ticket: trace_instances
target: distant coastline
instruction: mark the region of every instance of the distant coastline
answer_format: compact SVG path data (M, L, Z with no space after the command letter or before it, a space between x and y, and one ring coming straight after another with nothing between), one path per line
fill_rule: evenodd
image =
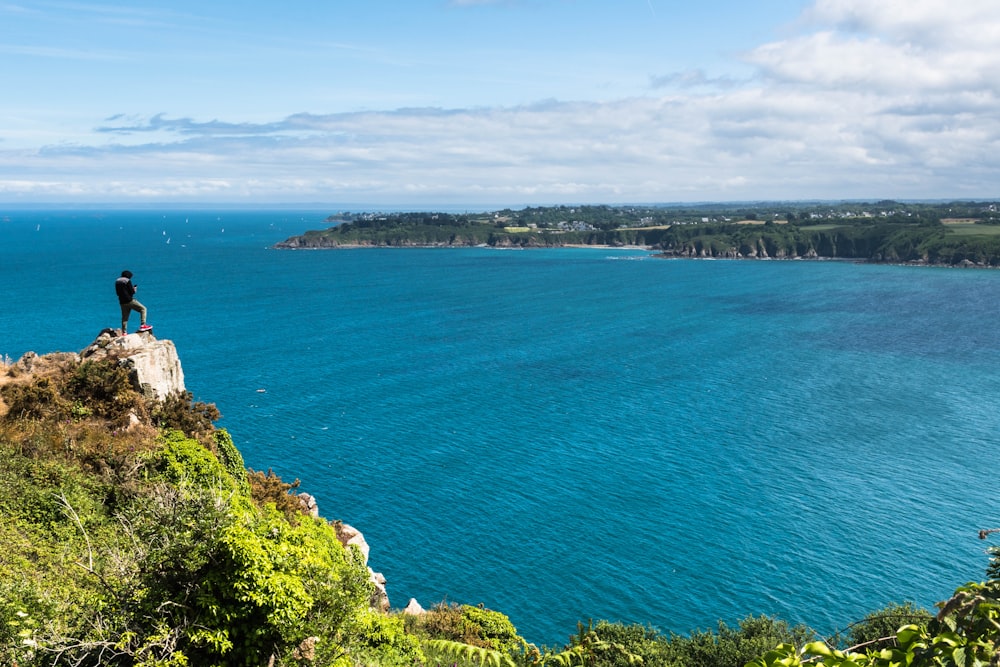
M649 250L661 257L696 259L838 259L917 266L1000 267L1000 203L982 202L904 204L887 200L878 202L829 205L762 204L685 207L621 207L597 206L528 208L517 211L507 209L481 214L454 214L429 212L338 214L326 219L333 225L325 230L310 230L273 245L277 249L342 249L376 247L421 248L473 247L522 248L592 247L615 249L629 248Z

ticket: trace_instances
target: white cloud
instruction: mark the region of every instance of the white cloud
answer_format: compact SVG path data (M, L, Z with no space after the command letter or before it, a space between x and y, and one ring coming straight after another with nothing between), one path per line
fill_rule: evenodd
M762 67L766 74L799 81L813 81L822 85L875 85L887 88L905 88L916 91L967 90L976 87L996 88L1000 82L1000 52L995 48L1000 35L1000 7L994 2L971 0L956 3L939 0L885 0L877 3L864 0L818 0L804 16L814 25L819 25L822 30L787 41L766 45L749 54L749 61Z
M817 0L806 14L808 19L844 30L885 35L890 41L915 42L926 45L946 45L951 48L966 46L974 48L995 43L997 24L997 5L989 0L965 0L961 2L943 2L939 0L882 0L876 3L865 0Z
M169 200L367 201L389 203L481 202L518 204L575 201L599 202L734 199L876 197L996 197L1000 174L1000 54L993 45L1000 34L1000 6L972 1L957 6L938 0L818 0L803 17L798 33L747 52L743 59L755 69L752 79L737 81L696 70L650 78L655 96L596 102L542 101L532 105L475 109L407 109L326 114L299 113L260 124L173 116L115 116L102 121L88 140L29 152L0 149L0 197L7 200L37 196L83 200ZM457 0L451 4L486 4Z

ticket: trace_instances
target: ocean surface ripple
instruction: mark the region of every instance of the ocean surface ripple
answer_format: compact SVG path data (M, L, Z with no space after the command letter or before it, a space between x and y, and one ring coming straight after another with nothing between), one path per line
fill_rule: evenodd
M820 263L659 260L637 250L578 249L511 251L452 249L273 251L267 246L306 229L322 228L326 211L12 211L0 225L0 264L8 316L0 322L0 355L81 349L118 317L111 284L122 268L131 268L157 336L175 341L194 397L216 403L250 468L274 471L317 497L323 514L358 526L371 544L371 565L385 574L394 606L416 597L425 607L447 599L505 611L530 642L561 645L582 619L644 623L678 634L765 613L830 632L891 601L911 600L928 607L964 582L983 578L987 559L975 532L998 524L998 500L991 492L1000 418L1000 272Z

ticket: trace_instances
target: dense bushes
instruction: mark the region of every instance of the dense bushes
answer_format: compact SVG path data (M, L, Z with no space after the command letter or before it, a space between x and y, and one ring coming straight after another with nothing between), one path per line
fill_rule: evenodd
M97 362L88 360L79 365L68 379L65 386L65 392L78 407L97 417L105 419L120 427L127 425L129 413L140 419L148 410L140 393L132 387L128 370L111 360Z
M307 654L315 665L352 664L361 654L374 661L411 662L419 656L415 638L405 638L401 619L375 614L369 607L371 592L368 570L355 550L345 550L329 523L302 515L293 526L272 504L254 505L240 475L235 478L217 457L197 442L175 431L165 433L155 448L142 456L130 491L108 504L108 488L71 462L41 461L20 456L10 442L0 441L0 455L9 463L0 486L0 507L4 512L0 535L6 548L0 554L0 641L0 664L185 665L264 665L272 654L280 665Z
M786 622L765 616L755 617L751 616L741 620L736 628L720 622L715 630L697 630L688 635L666 634L645 626L601 622L573 637L567 648L587 647L587 664L599 667L631 667L638 662L647 667L743 667L746 663L779 644L787 642L800 645L813 638L813 633L804 626L790 627Z
M852 648L882 648L884 644L893 642L896 631L900 628L907 625L916 625L924 628L933 616L926 610L919 608L909 601L901 604L893 603L880 610L867 614L865 618L849 627L846 636L846 644Z
M406 627L409 632L424 639L441 639L497 651L507 655L515 655L524 651L527 645L507 616L501 613L480 607L465 605L442 603L420 615L406 617Z
M297 479L291 483L286 483L270 469L266 473L250 470L247 476L251 496L258 505L265 505L269 503L285 516L287 520L293 524L297 523L299 515L304 513L303 502L296 496L290 495L290 491L299 487L300 483Z
M1000 581L993 580L983 583L969 584L958 589L953 597L941 604L940 613L925 623L904 625L891 633L891 640L877 645L851 650L840 650L823 641L810 642L803 646L782 644L749 663L748 667L800 667L807 664L828 667L981 667L997 665L1000 658Z
M214 407L192 403L189 395L179 395L164 403L150 403L132 388L118 364L108 361L48 368L44 374L10 376L1 392L8 409L0 423L0 554L0 664L141 666L307 664L315 665L412 664L421 658L417 640L404 632L402 620L370 609L372 584L359 552L342 547L332 526L320 519L287 511L302 504L276 476L267 475L266 493L251 485L242 458L228 434L213 427ZM152 427L150 413L162 424L174 424L188 431Z
M220 418L220 414L215 405L194 401L192 392L187 391L180 393L175 393L156 403L152 410L153 424L162 429L177 429L191 437L202 439L214 431L213 423Z

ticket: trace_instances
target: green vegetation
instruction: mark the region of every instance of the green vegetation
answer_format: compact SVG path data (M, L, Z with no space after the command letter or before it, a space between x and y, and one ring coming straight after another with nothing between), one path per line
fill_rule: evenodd
M969 584L958 589L953 597L941 604L939 614L925 622L906 624L878 639L843 650L822 641L809 642L801 646L784 643L748 664L748 667L796 667L807 664L829 667L984 667L1000 663L1000 581L994 579L984 583Z
M0 422L0 540L0 665L133 665L154 666L295 664L332 665L412 663L421 658L418 640L404 633L402 619L372 610L369 573L358 550L342 547L331 524L291 509L296 499L275 476L249 474L225 430L206 430L206 419L219 415L216 409L181 396L150 406L112 361L75 365L68 360L31 375L7 368L0 391L6 410Z
M504 613L469 605L442 603L420 615L380 611L372 606L373 588L361 552L338 541L336 525L309 515L291 484L272 474L248 470L228 433L212 425L219 411L184 394L151 402L133 389L115 361L79 363L72 354L38 357L31 372L0 364L0 544L0 665L154 667L276 665L349 666L451 665L455 667L744 667L793 667L806 664L869 667L952 665L962 667L1000 663L1000 552L994 550L987 582L962 586L936 616L911 604L889 604L833 637L819 639L809 628L766 616L749 616L737 623L681 635L643 626L600 621L580 625L564 646L540 648L527 643Z
M1000 265L1000 205L993 202L908 203L881 201L877 202L826 204L789 202L684 206L575 206L538 207L477 214L422 213L342 213L328 219L339 224L322 231L309 231L275 245L280 248L312 248L354 246L445 246L544 247L577 245L640 246L661 250L665 256L681 257L772 258L840 258L879 262L991 266Z
M436 644L438 652L447 652L449 644L461 651L466 651L467 646L482 648L500 655L510 656L525 652L529 648L524 639L518 635L516 629L507 616L495 611L467 605L441 603L423 614L406 617L406 628L408 632L418 637L425 643L438 640Z

